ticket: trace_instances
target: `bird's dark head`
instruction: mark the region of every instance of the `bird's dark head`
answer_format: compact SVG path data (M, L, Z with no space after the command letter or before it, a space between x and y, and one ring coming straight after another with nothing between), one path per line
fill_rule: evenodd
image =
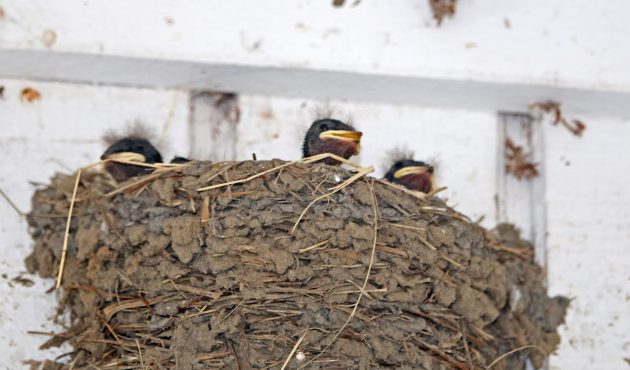
M108 160L123 159L143 163L162 163L162 156L158 151L147 139L132 137L125 137L112 144L101 156L101 160ZM105 169L113 176L116 181L123 181L131 177L146 173L151 172L150 168L128 164L118 163L111 161L105 162Z
M325 153L331 153L347 159L354 155L359 154L360 150L360 140L363 134L356 130L351 126L335 119L327 118L314 121L306 134L303 145L303 157L308 157ZM326 158L320 162L327 164L336 165L340 162L330 158Z
M389 181L404 186L408 189L425 193L429 193L436 188L434 176L434 167L426 163L409 159L403 159L395 161L384 176Z
M186 163L191 162L191 159L184 157L179 156L175 156L170 162L172 164L182 164Z
M147 139L141 138L125 137L115 142L105 151L101 157L102 160L109 159L116 157L116 154L125 153L133 153L140 154L142 158L141 162L148 163L159 163L163 161L161 155L157 150Z

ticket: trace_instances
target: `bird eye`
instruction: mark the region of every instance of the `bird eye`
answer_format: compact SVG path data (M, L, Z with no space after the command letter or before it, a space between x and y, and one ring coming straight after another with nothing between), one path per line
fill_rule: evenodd
M319 127L321 131L327 131L329 129L327 124L323 123L322 122Z

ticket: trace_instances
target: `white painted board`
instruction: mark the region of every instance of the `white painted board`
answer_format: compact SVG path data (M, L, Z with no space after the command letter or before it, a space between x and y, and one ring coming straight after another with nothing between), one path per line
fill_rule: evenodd
M445 20L440 28L434 23L427 0L399 1L346 1L344 7L334 7L331 1L309 0L268 0L262 4L244 0L219 1L193 0L183 3L166 0L63 0L1 0L5 18L0 20L0 49L35 50L146 58L150 60L174 60L214 64L245 65L286 68L290 67L405 77L424 77L562 86L626 91L630 90L630 70L626 67L630 56L629 40L630 26L626 16L630 11L630 3L625 0L592 1L588 0L490 0L460 1L454 18Z
M0 79L0 86L4 86L4 98L0 100L0 188L25 212L30 209L30 198L34 190L29 181L45 183L54 172L64 172L97 161L104 148L100 138L106 129L120 129L128 123L139 119L153 126L158 134L165 128L164 136L170 144L166 153L188 153L188 95L184 92L38 82ZM34 280L35 286L25 287L10 280L25 273L24 259L31 251L26 221L16 213L4 199L0 199L0 318L0 369L21 369L23 360L51 358L37 349L48 337L28 335L26 331L62 331L46 323L57 305L54 294L44 294L54 283L25 274L24 277ZM24 87L33 87L41 93L41 100L28 103L20 100L20 93ZM51 353L57 355L68 351L56 350Z
M432 19L427 0L391 1L365 1L347 0L343 7L334 7L331 0L270 0L260 4L245 0L218 1L192 0L183 4L167 0L64 0L0 0L4 15L0 20L0 75L7 77L188 89L202 89L277 96L343 99L368 102L420 105L442 108L485 110L520 110L532 102L548 99L563 100L569 110L630 118L630 70L626 67L630 58L630 24L626 19L630 6L627 0L592 1L588 0L478 0L459 1L456 15L438 27Z
M624 155L629 128L628 121L586 116L580 118L590 124L583 139L576 139L560 127L545 127L545 181L548 227L548 265L550 293L576 297L569 312L567 325L562 329L563 341L560 351L550 359L551 369L625 369L628 350L629 275L630 215L627 209L630 199L626 187L630 164ZM103 148L98 139L106 127L119 127L138 118L153 124L159 130L169 121L166 136L172 144L166 155L188 154L190 143L188 94L182 91L141 89L11 80L0 80L5 87L5 99L0 101L0 154L5 160L0 168L0 187L24 210L29 209L29 198L33 190L27 180L44 181L55 171L83 165L98 157ZM330 104L341 118L351 117L356 126L365 133L362 154L356 160L363 165L374 164L382 175L383 152L394 145L405 144L421 158L437 158L439 183L450 187L443 195L472 217L486 215L485 224L492 225L496 219L495 208L497 149L497 117L495 112L432 109L414 106L397 106L334 101ZM244 95L239 97L242 118L237 127L237 159L249 159L254 151L259 159L279 158L299 159L302 136L315 115L316 103L310 100ZM19 368L24 359L44 358L46 354L33 350L46 339L25 335L26 330L55 330L48 326L41 326L52 312L54 297L43 293L51 285L36 279L34 287L10 286L7 279L0 278L0 365L8 369ZM1 268L10 280L24 270L22 260L28 254L30 241L25 223L4 201L0 201ZM40 101L29 103L19 101L19 92L26 86L34 87L43 94Z
M438 185L449 187L440 196L448 199L450 203L475 220L484 216L484 225L495 224L496 162L496 131L497 120L496 113L460 110L447 110L395 105L364 104L336 101L323 103L310 100L255 96L241 96L241 121L238 128L239 132L238 159L251 159L251 153L255 153L259 159L280 158L299 159L302 154L301 149L305 132L321 110L333 110L333 116L345 121L349 119L357 129L363 132L361 155L351 159L365 166L373 165L376 169L375 176L383 176L388 165L386 152L397 147L407 148L415 153L416 159L435 163Z
M628 154L628 140L630 136L630 121L626 121L584 116L580 118L589 125L582 139L576 138L563 128L546 126L546 191L548 238L548 284L550 294L563 294L574 298L568 311L567 322L560 332L562 339L560 350L551 359L551 370L588 369L617 370L628 369L630 353L630 196L629 190L630 158Z

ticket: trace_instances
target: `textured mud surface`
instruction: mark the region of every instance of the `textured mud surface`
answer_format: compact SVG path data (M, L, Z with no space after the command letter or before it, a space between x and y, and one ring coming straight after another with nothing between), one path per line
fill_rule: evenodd
M79 189L64 272L60 311L69 310L72 320L67 330L50 340L57 343L68 339L76 350L67 362L77 369L90 367L203 369L208 368L280 368L301 338L287 368L366 368L483 369L506 351L533 344L549 354L560 342L555 328L562 322L567 300L546 297L540 268L530 260L530 248L507 226L494 235L472 224L437 199L423 200L371 178L361 178L343 189L314 203L292 231L300 215L315 198L352 176L352 172L323 165L294 164L243 183L200 192L197 188L247 177L285 163L280 161L248 162L233 163L193 163L111 197L102 196L113 188L100 178L85 179ZM49 187L35 192L29 221L35 249L26 262L29 271L50 278L56 277L74 176L57 175ZM528 356L539 367L545 356L538 350L529 348L501 359L493 369L521 369ZM375 250L366 288L354 315L342 332L336 336L353 311ZM49 361L47 368L64 367Z

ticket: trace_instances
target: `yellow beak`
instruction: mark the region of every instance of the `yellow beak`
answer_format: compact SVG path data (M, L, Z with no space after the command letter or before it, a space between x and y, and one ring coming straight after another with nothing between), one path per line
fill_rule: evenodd
M320 139L333 139L345 141L351 141L357 143L359 143L363 133L357 131L337 130L329 130L323 132L319 135Z
M432 171L432 167L422 166L409 166L403 168L399 170L394 173L394 178L399 178L407 175L416 174L421 174Z
M128 162L136 162L145 163L146 159L144 155L138 153L132 152L121 152L119 153L113 153L108 155L103 158L105 160L117 161Z

